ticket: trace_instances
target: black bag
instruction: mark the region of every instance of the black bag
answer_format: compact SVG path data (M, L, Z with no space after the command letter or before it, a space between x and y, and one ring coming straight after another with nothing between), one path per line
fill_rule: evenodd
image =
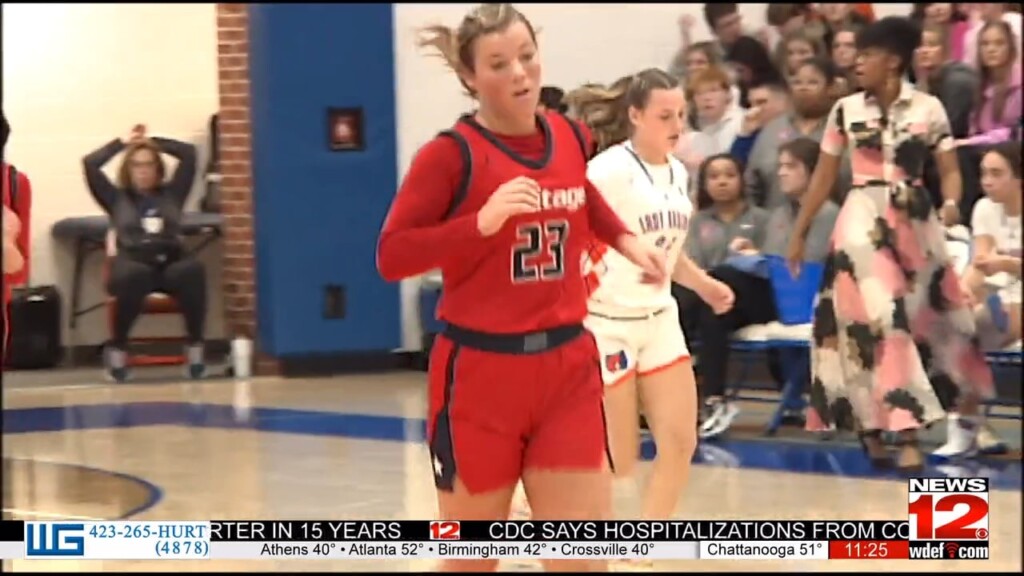
M61 361L63 353L61 328L62 308L62 298L56 286L39 286L14 289L9 309L10 332L6 355L6 366L16 369L40 369L56 367Z

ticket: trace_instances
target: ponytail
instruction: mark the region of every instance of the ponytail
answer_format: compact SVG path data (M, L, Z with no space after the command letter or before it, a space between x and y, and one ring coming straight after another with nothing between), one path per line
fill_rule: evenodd
M443 59L446 66L456 72L461 72L461 66L459 56L459 43L456 29L441 25L433 25L422 28L417 43L420 48L432 48L436 51L435 55Z
M575 90L566 96L566 103L575 110L576 117L589 127L594 136L597 154L602 151L629 138L632 130L629 114L629 108L645 109L653 90L679 88L678 80L660 69L650 68L633 75L621 78L607 88L599 85L586 85Z
M576 117L586 125L592 133L595 141L596 153L600 153L608 148L629 138L630 129L626 96L631 78L624 78L609 87L598 85L589 85L578 88L566 95L565 101L575 112Z

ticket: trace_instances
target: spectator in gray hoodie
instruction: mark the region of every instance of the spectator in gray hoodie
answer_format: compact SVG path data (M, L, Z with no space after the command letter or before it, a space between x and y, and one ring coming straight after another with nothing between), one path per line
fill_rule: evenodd
M935 96L942 102L950 122L953 137L957 139L966 138L970 130L971 113L974 108L979 79L976 71L966 64L952 60L949 54L948 31L940 25L929 24L924 27L920 47L915 56L915 75L919 89Z
M979 74L971 67L950 57L949 33L946 27L936 24L926 24L923 30L920 47L915 54L914 73L918 89L937 97L943 105L949 119L953 139L967 138L970 132L972 113L976 106L979 80ZM979 152L968 147L956 150L963 178L963 190L960 203L960 214L970 214L977 199L981 197L979 165ZM930 158L925 168L925 186L932 194L933 203L937 208L942 204L941 187L934 160Z
M752 202L769 210L786 203L786 198L779 187L778 177L778 151L784 143L802 137L808 137L820 143L828 115L837 98L838 71L831 61L823 58L811 58L799 66L789 85L790 90L791 112L773 120L763 127L757 137L748 157L745 177L747 196ZM849 159L844 157L832 199L839 204L850 186L851 174Z

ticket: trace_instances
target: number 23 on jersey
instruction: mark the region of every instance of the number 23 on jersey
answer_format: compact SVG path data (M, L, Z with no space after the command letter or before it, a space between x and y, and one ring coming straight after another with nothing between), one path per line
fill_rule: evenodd
M566 266L565 248L570 230L568 219L551 219L546 221L522 223L516 226L516 242L512 248L511 269L511 276L513 283L557 281L563 279Z

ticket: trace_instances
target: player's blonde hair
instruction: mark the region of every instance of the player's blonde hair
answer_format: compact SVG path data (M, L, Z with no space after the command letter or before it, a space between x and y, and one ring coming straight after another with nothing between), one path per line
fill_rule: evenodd
M573 109L580 120L588 126L594 136L597 153L625 140L631 135L632 127L629 117L629 108L641 110L646 107L652 91L660 89L673 89L679 87L679 80L660 69L650 68L633 75L621 78L608 87L597 85L589 85L578 88L567 95L565 101Z
M463 75L474 72L475 55L474 50L476 41L481 37L488 34L505 31L516 22L522 22L528 29L532 39L536 44L536 30L527 18L510 4L504 3L481 4L468 13L457 28L440 25L433 25L422 28L419 34L418 45L422 48L433 48L444 61L446 65L458 74L460 82L471 96L476 95L464 80Z

